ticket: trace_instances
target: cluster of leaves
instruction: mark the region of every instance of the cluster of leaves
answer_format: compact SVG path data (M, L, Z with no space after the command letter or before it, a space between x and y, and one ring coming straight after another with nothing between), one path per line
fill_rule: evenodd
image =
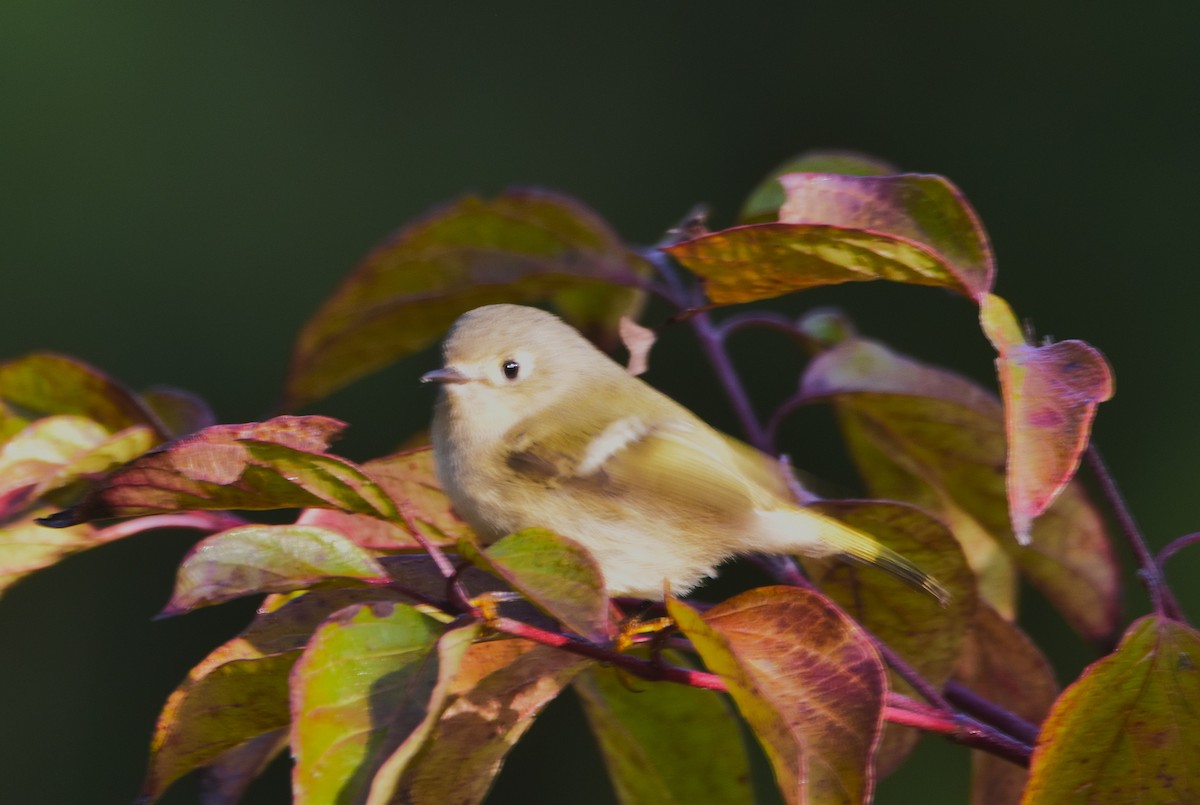
M511 749L544 706L569 687L580 697L621 802L752 802L741 719L761 743L788 802L860 802L870 798L875 778L902 763L923 728L973 746L975 801L1177 801L1200 800L1200 712L1200 635L1183 621L1151 557L1139 548L1156 609L1127 628L1119 646L1059 694L1047 662L1016 624L1019 576L1040 590L1078 633L1103 646L1119 632L1118 572L1106 523L1073 477L1087 451L1094 408L1113 391L1103 356L1083 342L1030 344L1006 302L991 293L994 259L983 228L962 195L940 176L897 175L869 159L821 154L784 166L749 197L739 226L711 232L694 220L653 249L632 249L578 202L543 192L510 192L490 201L467 198L416 220L369 256L303 328L284 395L292 411L439 339L459 313L490 302L548 303L601 344L613 345L619 319L655 296L701 337L754 445L772 452L779 420L802 403L830 403L873 500L812 502L824 512L869 532L935 575L952 593L946 607L875 570L815 561L775 566L781 585L747 591L706 610L676 599L664 604L678 633L625 653L614 647L622 601L611 602L592 557L566 537L533 529L481 547L439 489L427 447L356 464L328 452L343 424L321 416L284 416L246 425L216 425L204 402L174 389L135 393L71 358L37 353L0 366L0 589L75 552L148 529L182 526L206 534L183 560L166 615L265 593L254 622L198 664L167 700L154 735L143 797L151 802L184 773L204 769L208 803L233 803L271 760L290 746L295 802L480 802ZM761 310L713 322L709 310L831 284L878 279L949 289L978 306L982 328L995 348L1001 398L949 371L925 364L858 335L837 315L817 313L795 321ZM756 325L779 331L812 356L793 396L767 422L756 420L727 364L726 340ZM300 509L292 524L256 524L248 511Z

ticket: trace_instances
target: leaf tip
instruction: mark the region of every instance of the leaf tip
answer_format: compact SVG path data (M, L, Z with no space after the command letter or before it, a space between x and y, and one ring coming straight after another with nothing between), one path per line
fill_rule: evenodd
M65 528L84 523L86 519L82 517L77 507L72 507L43 517L36 518L35 522L43 526L51 528Z

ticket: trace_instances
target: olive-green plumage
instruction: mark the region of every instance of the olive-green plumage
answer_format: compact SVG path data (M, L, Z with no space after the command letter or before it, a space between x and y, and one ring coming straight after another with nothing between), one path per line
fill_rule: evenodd
M775 461L708 426L685 408L628 373L557 317L538 309L513 305L490 305L465 313L452 328L443 345L444 367L422 378L442 384L431 430L439 478L459 513L488 542L526 527L547 527L584 545L599 562L611 593L659 599L667 582L676 593L686 592L733 555L750 552L843 556L884 568L945 601L946 591L927 574L868 535L795 504Z

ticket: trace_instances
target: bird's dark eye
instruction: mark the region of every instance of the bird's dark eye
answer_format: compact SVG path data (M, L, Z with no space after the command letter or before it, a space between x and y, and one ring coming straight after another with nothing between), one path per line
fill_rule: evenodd
M502 369L506 378L510 380L515 380L518 376L520 369L520 365L515 361L510 359L502 362Z

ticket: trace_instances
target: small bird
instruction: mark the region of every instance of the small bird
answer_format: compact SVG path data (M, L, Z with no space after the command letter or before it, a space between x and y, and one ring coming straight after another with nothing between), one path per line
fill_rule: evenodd
M543 527L575 540L595 556L611 594L661 600L666 582L674 592L686 593L734 555L753 552L845 557L882 568L945 601L949 594L934 578L868 535L795 503L777 462L759 451L712 428L681 405L630 374L558 317L537 308L498 303L468 311L457 320L443 343L444 366L420 378L441 385L431 428L438 478L458 512L486 543L528 527Z

